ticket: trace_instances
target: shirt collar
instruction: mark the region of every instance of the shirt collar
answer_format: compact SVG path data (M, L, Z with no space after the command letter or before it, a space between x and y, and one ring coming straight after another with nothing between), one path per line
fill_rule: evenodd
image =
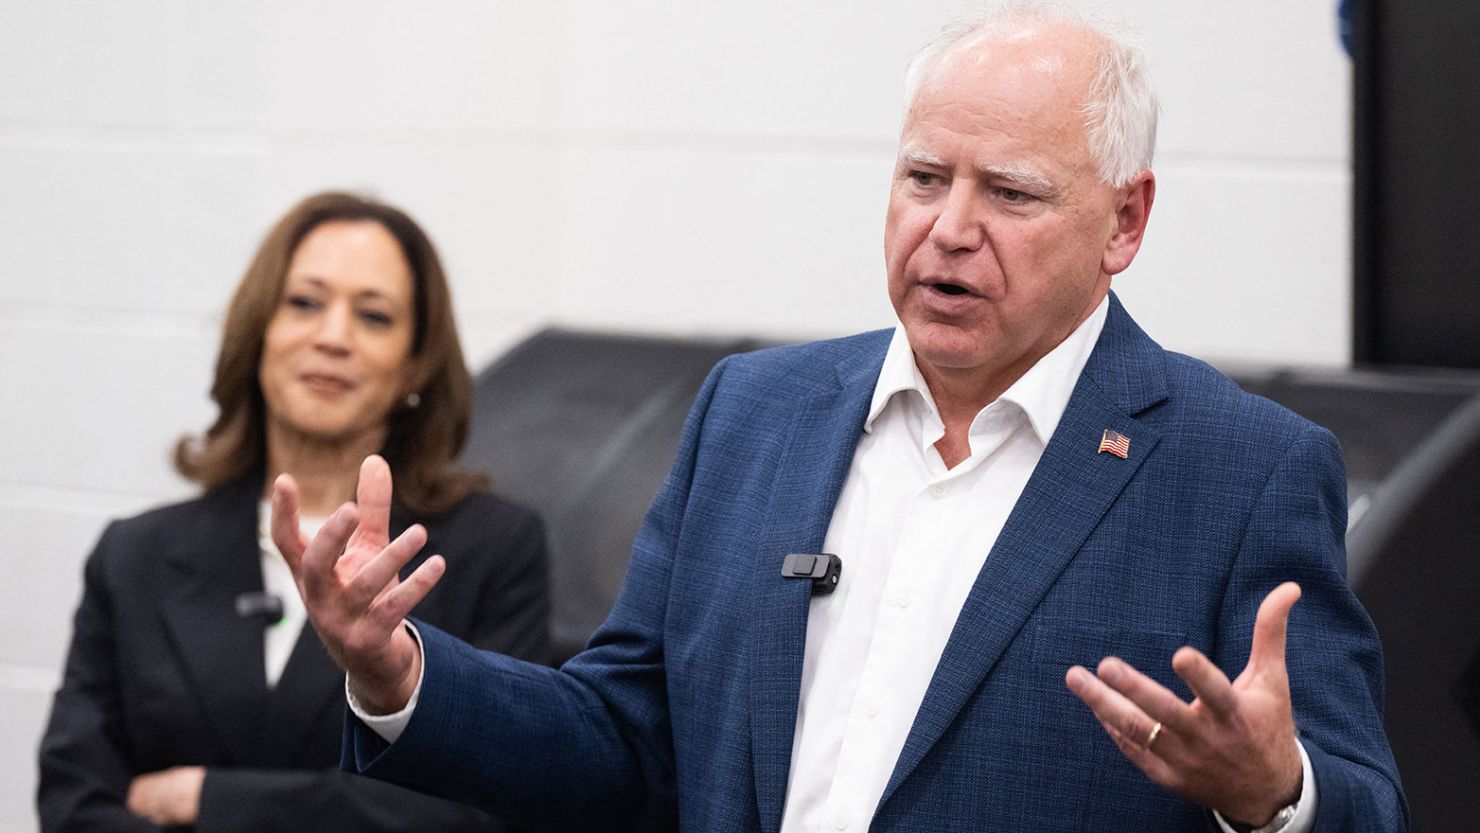
M1046 445L1062 416L1071 395L1105 324L1109 303L1107 295L1090 315L1070 335L1037 362L1000 396L998 400L1014 403L1026 414L1040 442ZM903 326L899 324L895 329L876 384L864 430L871 433L875 420L901 392L915 391L938 421L938 411L917 366Z

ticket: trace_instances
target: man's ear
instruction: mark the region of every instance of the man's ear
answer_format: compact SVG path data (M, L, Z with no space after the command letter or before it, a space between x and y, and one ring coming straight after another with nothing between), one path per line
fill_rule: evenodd
M1109 275L1118 274L1129 266L1140 248L1154 199L1156 187L1154 174L1149 170L1141 170L1130 183L1117 191L1115 196L1116 208L1113 227L1102 260L1102 270Z

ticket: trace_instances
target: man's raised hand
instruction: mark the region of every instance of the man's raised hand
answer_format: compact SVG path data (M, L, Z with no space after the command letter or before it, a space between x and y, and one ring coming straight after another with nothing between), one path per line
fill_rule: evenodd
M299 496L296 482L286 473L275 481L272 499L272 538L293 572L309 618L329 654L349 675L351 688L364 706L375 713L392 713L404 707L414 690L420 674L420 650L403 625L405 617L439 580L446 566L441 556L431 556L402 583L397 574L425 545L426 531L414 524L393 541L388 538L392 487L391 473L385 459L372 455L362 463L355 503L346 503L338 508L310 542L301 534L298 515Z
M1284 653L1289 612L1301 594L1298 585L1286 582L1265 597L1256 616L1250 658L1243 672L1232 682L1202 653L1188 646L1177 651L1172 660L1174 670L1191 688L1196 698L1189 703L1118 658L1104 658L1094 674L1076 665L1066 675L1066 684L1093 712L1122 753L1156 782L1197 803L1218 810L1226 819L1256 826L1266 824L1279 809L1296 801L1302 790L1302 767L1293 718Z

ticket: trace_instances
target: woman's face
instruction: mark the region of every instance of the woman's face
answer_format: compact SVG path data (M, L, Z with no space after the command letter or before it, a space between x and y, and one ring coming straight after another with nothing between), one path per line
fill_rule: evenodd
M268 325L258 375L266 404L270 437L278 430L332 444L371 439L378 448L392 410L408 393L409 358L414 336L414 306L411 270L395 238L375 221L331 221L318 226L304 237L291 258L278 308Z

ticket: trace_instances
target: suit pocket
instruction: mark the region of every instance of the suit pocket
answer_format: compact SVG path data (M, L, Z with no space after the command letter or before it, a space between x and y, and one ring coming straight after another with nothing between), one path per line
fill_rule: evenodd
M1088 623L1083 621L1050 619L1041 623L1035 632L1032 655L1035 662L1048 663L1065 667L1077 664L1093 669L1100 660L1108 656L1116 656L1145 672L1159 677L1162 670L1170 671L1171 655L1187 641L1183 632L1138 628L1119 623Z

